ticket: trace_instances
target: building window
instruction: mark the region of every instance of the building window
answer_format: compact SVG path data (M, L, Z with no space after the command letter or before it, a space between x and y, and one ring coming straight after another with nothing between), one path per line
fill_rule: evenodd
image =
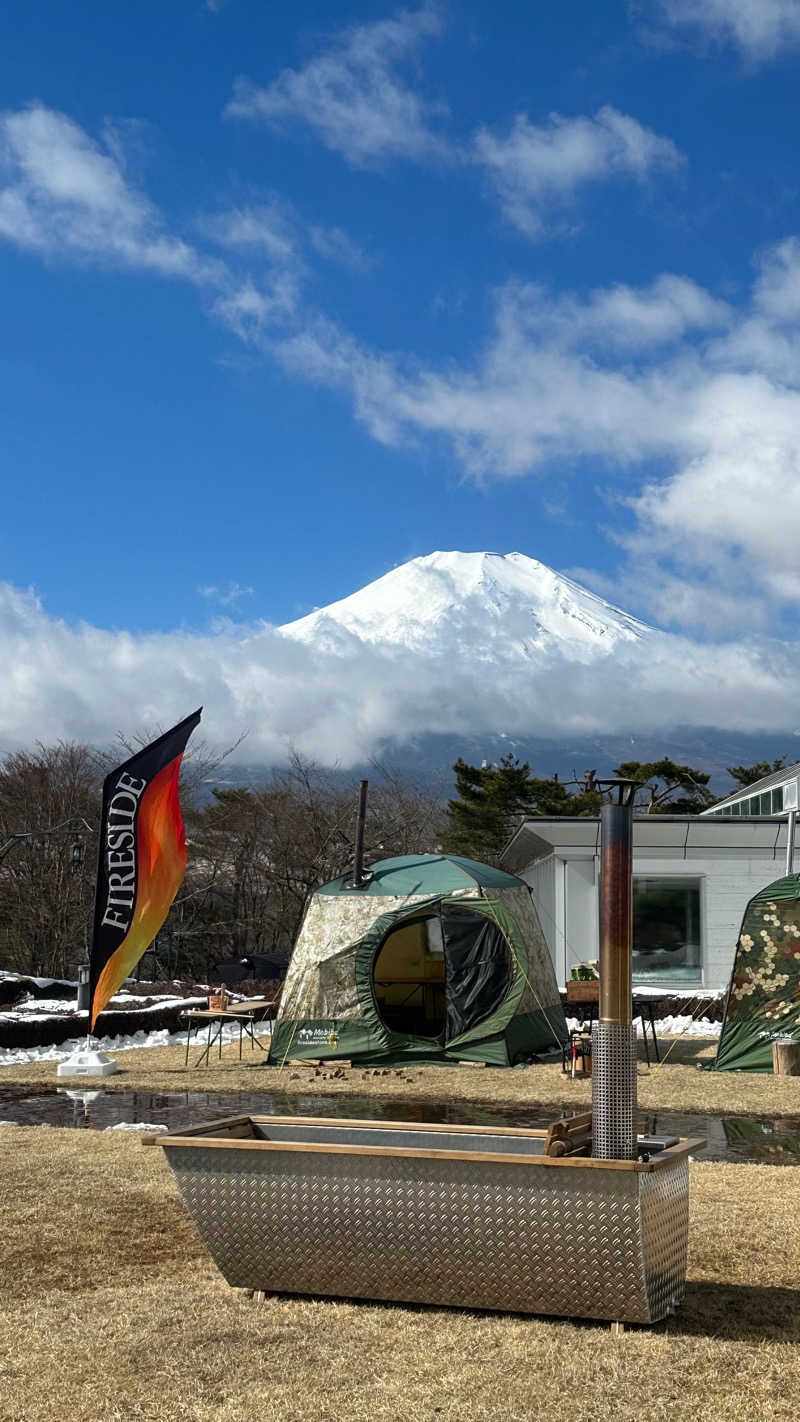
M633 976L634 985L654 982L697 983L701 981L701 879L682 877L657 878L634 876Z

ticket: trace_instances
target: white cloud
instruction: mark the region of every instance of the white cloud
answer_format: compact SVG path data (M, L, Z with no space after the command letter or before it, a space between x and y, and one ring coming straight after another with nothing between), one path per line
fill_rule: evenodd
M254 596L254 589L249 586L244 586L234 581L229 581L223 588L215 585L205 585L198 588L200 595L209 601L227 607L234 607L241 602Z
M246 276L238 285L229 287L213 304L213 313L233 334L246 343L262 343L269 338L275 339L275 329L294 324L300 304L302 281L300 272L292 267L276 269L263 275L258 281Z
M730 327L735 317L729 304L714 298L686 276L662 273L649 286L636 288L620 283L608 288L597 288L581 299L573 293L554 294L546 288L530 284L508 287L503 295L500 321L505 325L524 330L535 341L563 351L569 350L601 355L609 350L646 353L656 347L669 345L695 332Z
M581 116L568 118L553 113L546 124L534 125L525 114L518 115L507 134L497 135L482 127L474 138L474 155L497 192L506 219L530 236L538 235L551 212L569 206L581 185L621 176L643 181L656 169L676 169L684 160L672 141L641 125L637 120L606 105L592 117Z
M656 0L656 11L661 22L677 30L689 30L717 44L734 46L748 59L756 62L774 59L783 51L796 49L800 41L800 0Z
M0 114L0 238L48 257L81 262L95 261L191 282L210 298L208 309L240 339L250 342L296 317L301 305L302 290L311 275L308 257L313 252L352 267L368 263L344 230L314 224L306 227L294 207L274 194L260 204L221 211L195 224L202 237L226 249L230 260L223 261L174 234L149 198L125 178L124 155L118 131L107 126L102 146L67 116L36 103L25 110Z
M253 206L241 207L218 213L203 224L205 230L211 238L226 247L263 251L271 261L288 265L300 263L297 226L293 209L274 196L270 201Z
M703 577L696 566L678 574L658 562L659 540L651 535L649 539L642 537L630 563L618 565L615 578L600 575L594 569L574 568L568 570L569 576L598 594L625 606L648 606L652 617L662 626L692 627L700 625L713 635L726 639L736 638L743 629L769 632L769 614L761 590L749 587L741 575L724 586ZM697 614L701 602L701 616Z
M497 295L493 336L472 366L449 365L441 370L370 351L321 317L270 347L288 369L310 381L346 389L352 396L357 415L380 441L394 445L421 433L448 436L467 472L478 478L524 475L554 460L596 455L602 444L606 457L625 463L647 457L657 445L662 454L673 448L682 390L653 388L636 367L602 365L573 347L568 318L554 331L554 313L548 310L540 289L512 283Z
M268 201L251 206L239 207L218 213L204 222L201 227L209 237L223 247L251 254L262 254L270 261L304 274L308 272L308 257L312 252L328 261L358 271L366 271L371 264L370 260L348 233L340 227L329 227L314 223L304 223L301 216L291 203L273 194Z
M372 260L353 240L347 232L338 227L326 227L318 225L311 225L308 230L308 239L315 252L324 259L356 272L367 271L372 264Z
M218 261L173 235L150 201L126 179L119 158L96 143L68 118L39 106L0 117L0 235L38 253L84 261L94 259L195 283L212 311L238 338L269 354L302 379L340 388L375 438L390 445L434 437L448 442L467 473L477 479L520 477L533 473L598 482L623 478L627 512L614 533L629 551L628 583L639 607L650 607L659 619L720 626L735 609L742 625L756 626L800 606L796 550L800 541L800 240L791 236L760 256L751 294L733 307L683 275L664 273L642 288L622 284L581 294L553 294L539 285L509 281L496 295L493 326L481 348L458 362L436 363L370 349L307 304L312 253L325 247L340 260L357 260L345 233L305 226L292 208L278 199L217 214L204 229L226 248L227 262Z
M755 586L765 590L773 603L800 605L800 568L796 552L800 530L800 391L782 389L755 372L708 376L688 418L699 453L669 477L647 485L634 502L645 536L685 565L716 567L717 581L734 589L738 581L746 594Z
M100 259L202 284L221 281L224 269L166 230L156 209L145 196L126 183L118 159L91 140L85 132L67 116L36 103L25 110L0 114L0 235L22 247L48 255Z
M796 553L800 537L800 243L791 238L762 257L750 299L733 309L683 276L664 274L645 288L618 287L552 297L541 287L510 283L497 294L493 332L472 362L436 367L371 351L320 317L270 347L287 368L304 378L348 391L356 413L376 438L391 445L432 435L447 439L468 473L479 479L559 472L594 466L594 482L608 482L613 467L630 483L654 465L663 471L636 494L625 491L629 519L608 518L631 560L627 581L639 605L676 624L720 626L736 610L739 627L778 620L786 608L800 609L800 580ZM622 537L632 513L637 527Z
M763 254L760 264L760 271L755 290L755 304L759 311L778 324L796 323L800 317L800 241L795 236L784 240Z
M48 616L35 595L4 584L0 586L0 652L6 672L6 693L0 705L0 747L5 751L37 740L84 739L104 745L115 731L131 733L176 721L202 702L206 734L213 743L228 743L247 730L240 756L251 762L281 760L291 745L323 762L349 765L375 754L387 738L406 742L423 733L495 735L499 725L510 735L528 735L533 724L541 737L633 730L640 734L682 724L707 724L712 707L715 725L745 731L783 730L796 727L800 672L790 649L775 643L708 646L666 636L615 650L615 654L583 665L553 654L533 672L508 639L507 652L495 658L489 678L468 637L449 653L370 647L342 633L336 654L316 651L264 625L230 626L217 633L141 635L108 631L84 624L74 627Z
M343 155L351 164L365 165L387 157L417 158L444 155L448 147L431 126L431 121L442 112L442 106L427 102L402 76L401 66L411 61L422 42L439 34L444 26L439 8L430 3L417 11L399 11L388 19L348 29L324 51L300 70L286 69L270 84L262 88L245 79L237 80L234 97L225 110L228 115L276 123L294 119L308 124L328 148Z

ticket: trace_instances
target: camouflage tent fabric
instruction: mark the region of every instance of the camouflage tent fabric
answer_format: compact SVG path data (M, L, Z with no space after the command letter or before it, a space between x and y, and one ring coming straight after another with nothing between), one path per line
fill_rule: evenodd
M751 899L746 908L737 945L718 1050L710 1069L772 1072L772 1044L776 1039L800 1040L800 875L791 875L772 883Z

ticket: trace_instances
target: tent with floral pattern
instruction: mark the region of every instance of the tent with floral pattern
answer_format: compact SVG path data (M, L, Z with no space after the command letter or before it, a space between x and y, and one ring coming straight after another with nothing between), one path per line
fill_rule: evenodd
M717 1054L710 1069L772 1072L772 1043L776 1040L800 1041L800 875L790 875L768 885L750 900L745 911L736 951Z

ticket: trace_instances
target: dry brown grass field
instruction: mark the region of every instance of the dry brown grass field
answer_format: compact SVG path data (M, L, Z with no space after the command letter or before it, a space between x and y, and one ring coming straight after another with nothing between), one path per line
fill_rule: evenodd
M125 1133L0 1127L4 1301L0 1321L0 1419L5 1422L257 1422L499 1422L664 1422L683 1417L698 1422L786 1422L800 1411L800 1169L693 1163L689 1279L685 1306L673 1319L652 1328L631 1328L617 1339L601 1324L281 1296L258 1306L223 1282L192 1230L162 1152Z
M299 1094L352 1095L511 1106L540 1105L559 1111L562 1106L583 1105L591 1100L591 1079L570 1080L562 1074L559 1061L515 1070L465 1067L337 1068L333 1062L317 1069L291 1065L263 1069L263 1056L246 1048L240 1063L237 1044L230 1044L206 1066L195 1065L203 1047L193 1045L188 1067L184 1067L184 1047L130 1049L118 1053L119 1073L96 1084L108 1089L150 1090L157 1092L281 1092ZM638 1101L641 1109L674 1109L688 1112L782 1116L800 1115L800 1078L744 1073L708 1073L698 1069L699 1060L714 1056L715 1044L698 1039L677 1039L665 1064L648 1068L640 1051ZM22 1066L0 1068L0 1087L23 1085L34 1090L54 1089L57 1065L47 1061Z

